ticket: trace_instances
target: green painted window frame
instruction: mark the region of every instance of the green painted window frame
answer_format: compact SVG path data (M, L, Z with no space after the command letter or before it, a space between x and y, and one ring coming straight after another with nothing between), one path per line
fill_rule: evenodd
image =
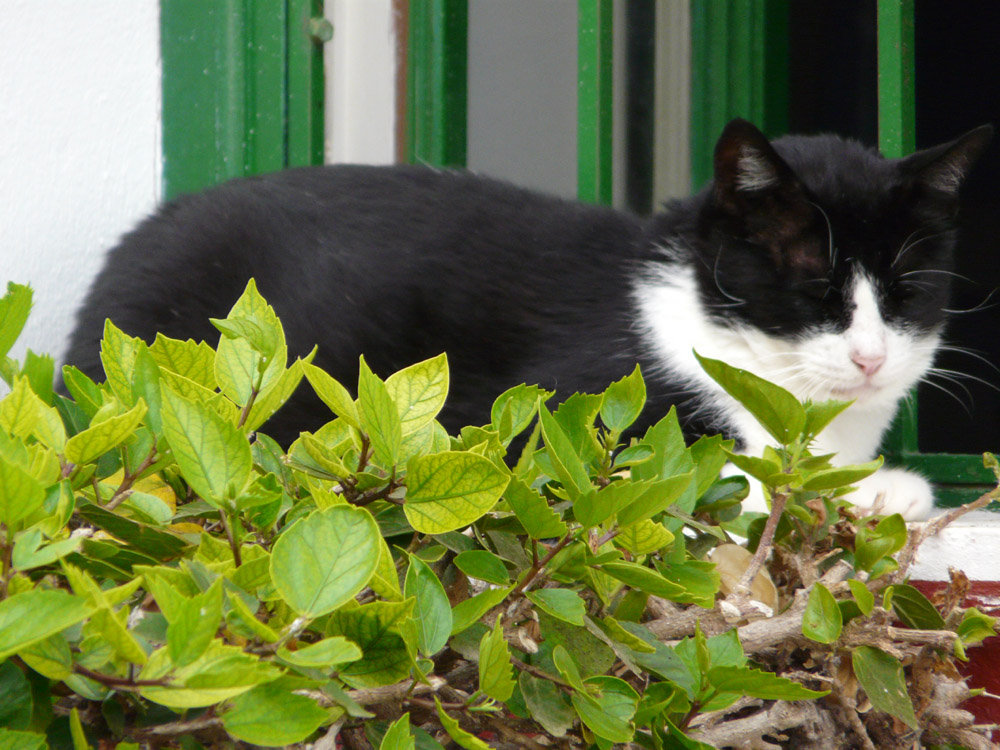
M230 179L294 166L323 163L324 144L322 43L330 38L330 28L323 18L322 0L161 0L160 35L162 61L163 195L168 199Z

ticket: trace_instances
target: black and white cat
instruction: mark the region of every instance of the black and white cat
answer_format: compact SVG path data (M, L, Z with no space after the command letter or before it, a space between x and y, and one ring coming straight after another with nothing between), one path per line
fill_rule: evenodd
M490 403L504 389L525 381L556 389L563 399L576 391L597 392L641 364L649 395L639 433L676 403L687 433L723 432L757 455L770 440L752 418L699 369L692 352L721 359L781 384L800 398L856 400L820 437L818 450L838 453L842 463L873 459L900 399L929 371L945 325L959 185L993 133L986 125L955 141L899 160L884 160L876 151L834 136L788 136L771 143L748 121L734 120L716 143L713 183L692 198L672 201L652 219L539 194L467 172L410 167L333 166L298 169L235 181L168 203L112 249L80 312L66 360L93 376L100 376L99 343L106 316L131 335L218 340L207 318L224 316L252 276L284 323L292 356L320 345L316 363L346 384L355 383L359 353L382 376L444 350L448 353L453 383L442 420L449 429L488 421ZM863 483L850 499L866 507L884 492L884 510L921 518L932 506L932 490L922 476L885 468ZM284 444L327 420L328 412L305 385L263 429ZM764 501L753 494L747 505L761 511Z

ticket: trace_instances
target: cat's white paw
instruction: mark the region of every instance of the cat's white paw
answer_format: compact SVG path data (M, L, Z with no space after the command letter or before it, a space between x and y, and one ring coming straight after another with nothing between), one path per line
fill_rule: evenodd
M881 506L878 512L882 515L901 514L904 519L909 521L926 519L934 505L933 491L929 482L923 476L898 468L881 469L870 476L856 483L857 489L844 498L860 507L871 508L881 494Z

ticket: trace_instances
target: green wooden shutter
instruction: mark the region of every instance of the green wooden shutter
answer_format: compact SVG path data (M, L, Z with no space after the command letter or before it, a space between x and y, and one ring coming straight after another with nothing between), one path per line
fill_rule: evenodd
M161 50L162 54L164 191L166 199L232 178L323 161L323 90L322 43L331 33L322 16L322 0L161 0Z

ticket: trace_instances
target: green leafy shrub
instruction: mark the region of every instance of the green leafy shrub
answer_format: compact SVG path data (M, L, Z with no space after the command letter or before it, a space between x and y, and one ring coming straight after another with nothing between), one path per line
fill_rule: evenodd
M357 397L306 358L289 363L282 325L251 283L226 319L213 321L222 334L218 347L160 337L150 346L107 324L101 353L107 381L99 385L71 367L63 372L72 400L52 393L53 360L29 353L23 365L5 357L28 316L30 289L12 284L0 304L0 371L12 390L0 402L0 748L180 746L187 750L222 743L400 748L577 746L706 747L911 747L916 742L986 747L984 735L956 705L969 694L951 664L993 631L993 619L961 606L961 581L936 605L904 581L919 541L965 509L909 532L900 517L862 518L842 498L846 486L879 466L837 467L808 451L812 439L846 404L801 404L783 389L717 361L703 360L704 369L756 416L776 441L764 456L742 456L717 435L686 445L674 410L628 446L620 438L645 405L645 387L638 369L600 394L574 394L552 409L552 393L526 384L497 397L488 423L448 435L435 418L446 400L449 374L443 354L380 380L361 359ZM267 421L304 378L331 410L331 421L284 450L264 434ZM739 513L747 478L719 475L728 460L764 484L773 504L770 515ZM517 457L507 448L528 435Z

